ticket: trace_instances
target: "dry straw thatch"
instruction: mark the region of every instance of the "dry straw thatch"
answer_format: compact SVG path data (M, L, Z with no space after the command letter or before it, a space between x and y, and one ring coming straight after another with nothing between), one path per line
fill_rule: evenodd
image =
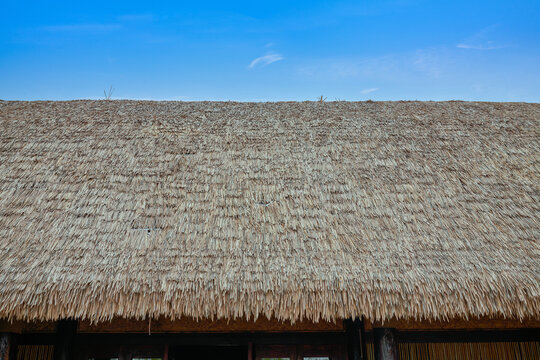
M540 342L491 342L487 343L463 342L461 343L400 343L398 346L400 360L447 360L451 359L460 360L477 360L486 359L509 360L521 359L524 360L537 360L540 353ZM367 344L367 360L375 360L374 352L372 344Z
M279 319L337 319L362 314L373 320L396 318L439 319L474 316L525 318L540 316L540 104L438 102L345 103L252 103L105 101L76 101L72 102L0 102L0 318L50 320L69 316L99 321L117 316L126 318L167 317L225 318L273 316Z

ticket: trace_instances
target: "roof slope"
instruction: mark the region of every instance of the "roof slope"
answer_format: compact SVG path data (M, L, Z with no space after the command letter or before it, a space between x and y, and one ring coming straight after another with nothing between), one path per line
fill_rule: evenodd
M540 317L540 104L443 102L335 103L252 103L105 101L75 101L71 102L0 102L0 317L23 319L53 319L70 316L101 321L113 317L180 316L232 318L265 315L285 319L333 319L362 314L375 321L392 317L437 319L456 316Z

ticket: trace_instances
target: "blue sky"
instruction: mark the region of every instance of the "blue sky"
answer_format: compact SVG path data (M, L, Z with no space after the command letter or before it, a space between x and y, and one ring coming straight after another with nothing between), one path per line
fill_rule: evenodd
M329 100L425 100L540 101L540 1L409 1L405 0L355 1L210 1L204 2L120 1L27 1L3 1L0 16L0 99L11 100L103 98L104 89L114 86L113 98L168 100L224 100L247 101L312 100L323 94Z

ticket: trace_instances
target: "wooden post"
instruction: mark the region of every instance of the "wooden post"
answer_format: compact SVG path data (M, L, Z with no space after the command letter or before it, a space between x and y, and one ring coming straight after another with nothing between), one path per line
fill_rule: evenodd
M20 334L16 333L11 333L10 336L10 343L9 360L13 360L17 359L18 355L18 349Z
M348 360L367 360L367 354L365 338L364 318L361 319L355 318L354 320L350 319L345 320L345 324L347 337Z
M54 349L54 360L73 360L73 343L77 328L77 320L59 320L57 327L56 339Z
M375 360L399 360L398 346L396 338L395 329L391 328L373 328Z
M5 332L7 333L0 333L0 360L15 360L17 356L18 338L19 335L15 333L11 333Z
M169 360L169 346L170 345L166 344L165 343L164 348L163 360Z
M254 343L250 342L248 344L248 360L255 360L253 348L253 344Z
M11 337L9 333L0 333L0 360L10 360L9 357L11 345L10 343Z

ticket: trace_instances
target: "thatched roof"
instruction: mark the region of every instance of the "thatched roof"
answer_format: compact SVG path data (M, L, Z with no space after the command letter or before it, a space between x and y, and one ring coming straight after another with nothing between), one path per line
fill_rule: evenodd
M369 319L487 316L520 318L540 317L540 104L438 102L279 103L96 101L65 102L0 102L0 318L50 320L67 317L101 320L112 318L181 317L225 318L266 316L281 319L336 319L365 314Z

